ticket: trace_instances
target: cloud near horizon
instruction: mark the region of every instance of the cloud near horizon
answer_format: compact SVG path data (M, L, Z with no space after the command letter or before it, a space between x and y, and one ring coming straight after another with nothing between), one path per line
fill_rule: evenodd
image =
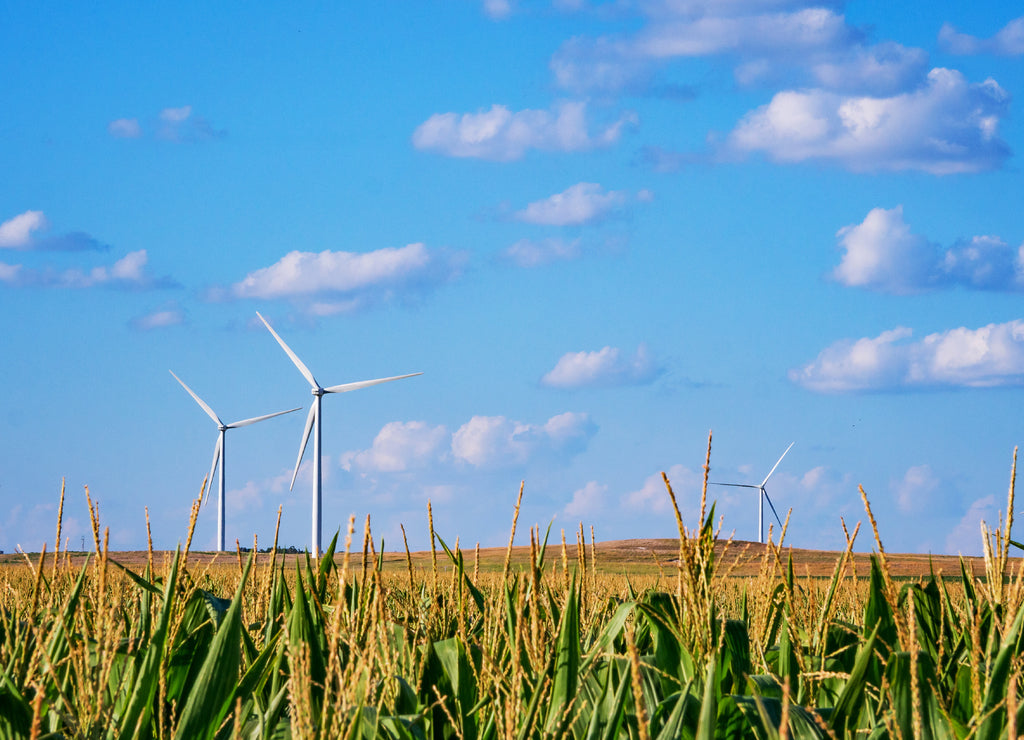
M624 128L636 121L635 114L623 113L619 119L592 134L587 123L587 103L577 101L564 101L554 105L551 110L528 109L514 112L503 105L493 104L489 110L459 114L453 112L434 114L415 129L411 140L417 149L437 152L448 156L501 161L519 160L530 150L574 152L610 146L618 141Z
M575 389L591 387L616 387L649 384L662 375L664 370L650 353L645 343L641 343L631 357L623 354L620 349L608 346L596 351L569 352L561 357L554 368L542 377L541 384L548 387L566 389Z
M955 70L937 68L928 73L925 83L913 91L889 97L851 97L820 89L788 90L775 94L770 102L746 114L729 135L725 151L737 155L761 153L777 163L826 162L857 172L917 170L937 175L977 172L999 168L1011 154L1008 144L999 137L999 124L1008 114L1010 95L991 78L981 83L968 83L963 74Z
M214 291L211 297L245 299L321 299L312 302L310 310L314 315L327 315L353 311L370 304L423 292L459 276L465 259L461 253L430 249L420 242L397 248L386 248L364 253L325 250L319 253L292 251L272 265L252 272L226 290Z
M790 381L816 392L834 393L925 390L947 388L986 388L1024 385L1024 319L998 324L992 324L976 329L962 327L932 334L913 342L911 328L901 327L883 332L878 337L841 340L824 349L813 362L789 372Z
M504 416L474 416L452 433L443 425L431 425L424 421L390 422L379 431L370 449L349 451L340 456L341 468L351 472L396 473L446 464L466 464L478 469L503 469L545 460L553 461L566 460L582 452L597 431L597 425L584 413L566 412L552 417L540 425L511 420Z

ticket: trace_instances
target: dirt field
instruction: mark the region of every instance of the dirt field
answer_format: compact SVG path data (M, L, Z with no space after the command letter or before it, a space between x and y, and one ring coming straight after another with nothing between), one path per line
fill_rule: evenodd
M670 574L674 571L678 550L678 541L671 539L636 539L596 543L596 559L599 572L620 574ZM952 577L960 576L960 561L958 556L910 554L889 554L890 572L896 577L915 578L928 575L931 571ZM725 551L718 572L738 576L755 575L761 567L765 545L734 540L726 549L724 542L719 545L719 557ZM827 577L831 575L841 553L837 552L784 548L782 560L792 555L795 575L800 576ZM482 548L479 555L480 570L485 571L501 570L505 557L505 548ZM239 555L232 553L193 552L189 556L190 563L204 566L212 562L237 563ZM147 551L119 551L109 556L123 565L139 569L144 568L147 561ZM404 552L388 552L384 554L385 570L405 569L407 565ZM854 566L858 576L863 577L869 573L869 553L854 554ZM432 567L430 551L412 553L413 566L417 569ZM529 562L529 547L515 547L511 560L516 566ZM547 562L553 564L561 562L561 548L559 544L549 544L546 555ZM0 563L12 564L27 563L24 555L7 553L0 556ZM984 572L983 558L964 558L976 575ZM440 547L437 554L439 568L446 571L451 563ZM463 552L467 569L472 569L476 553L471 550ZM172 552L154 552L154 561L160 563L173 556ZM84 562L86 554L73 552L70 557L73 564ZM576 546L566 548L570 565L576 562ZM353 562L361 562L362 552L352 553ZM285 560L290 562L305 555L288 555ZM38 561L38 554L28 554L34 563ZM589 560L591 550L588 545L586 554ZM265 559L269 556L261 553L258 558ZM342 555L335 557L340 562Z

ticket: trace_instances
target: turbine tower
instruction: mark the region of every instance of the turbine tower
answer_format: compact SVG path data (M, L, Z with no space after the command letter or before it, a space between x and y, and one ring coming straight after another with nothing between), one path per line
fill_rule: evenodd
M225 470L225 435L227 430L247 426L271 418L296 411L301 407L252 418L225 425L210 406L206 403L187 385L171 371L172 375L193 398L218 426L219 432L207 484L204 501L208 500L209 491L212 486L214 473L220 463L219 473L218 518L217 551L225 551L225 483L226 479Z
M771 476L789 451L796 442L792 442L786 449L761 483L761 485L711 482L716 485L735 487L753 488L759 490L758 503L758 542L763 543L764 539L763 535L764 531L763 518L763 504L766 499L781 528L782 523L767 493L765 486Z
M276 332L258 311L257 315L311 386L311 390L314 400L307 418L290 486L292 490L311 432L314 438L314 473L312 504L311 548L315 557L319 557L321 549L322 480L321 459L321 405L323 395L331 393L342 393L357 390L379 384L421 375L421 372L349 383L326 387L321 386L307 367Z

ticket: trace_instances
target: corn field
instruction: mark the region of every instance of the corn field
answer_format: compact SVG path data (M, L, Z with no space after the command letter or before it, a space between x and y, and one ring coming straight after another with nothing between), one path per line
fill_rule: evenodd
M306 557L287 567L276 554L251 554L236 566L190 567L188 546L136 573L110 555L94 516L95 556L78 568L56 553L0 572L0 738L206 738L583 739L844 738L1016 738L1024 722L1024 705L1018 700L1024 651L1024 569L1010 558L1014 473L1004 522L991 533L984 529L986 573L937 574L898 586L891 577L866 495L864 501L876 542L869 573L853 574L850 556L859 529L853 529L829 579L797 578L781 544L768 544L757 578L734 578L720 566L714 508L703 499L697 528L685 527L676 506L680 554L656 586L598 573L580 527L574 545L549 546L540 529L531 529L531 557L525 568L506 560L501 573L484 573L431 530L433 567L386 571L366 521L361 552L352 553L353 520L339 552L337 535L321 558Z

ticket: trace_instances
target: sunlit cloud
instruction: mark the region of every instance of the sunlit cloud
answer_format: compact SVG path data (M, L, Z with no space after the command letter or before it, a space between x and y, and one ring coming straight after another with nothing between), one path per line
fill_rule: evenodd
M60 270L52 268L37 269L0 262L0 282L13 287L25 287L81 289L100 287L134 290L157 289L175 287L178 283L167 277L157 278L151 275L147 268L148 259L146 249L129 253L109 265L101 265L86 269L77 267Z
M455 278L461 273L465 255L444 250L430 249L420 242L397 248L386 248L364 253L325 250L319 253L294 251L287 254L274 264L254 271L225 291L215 291L211 297L275 299L284 298L309 300L313 315L328 315L353 311L371 304L421 293Z
M1008 146L999 136L999 124L1008 111L1009 94L991 79L979 84L968 83L962 74L954 70L933 69L924 86L912 92L885 98L844 96L821 90L786 91L775 94L771 102L747 114L730 134L727 147L735 154L762 153L774 161L785 163L816 161L831 163L853 171L885 171L918 170L938 175L998 169L1011 153Z
M615 209L625 204L629 199L629 194L624 191L605 191L599 183L581 182L545 199L533 202L514 214L516 219L527 223L560 226L589 224L602 219Z
M559 261L566 261L579 258L583 252L581 246L582 242L580 238L568 239L555 237L538 240L532 239L521 239L510 246L501 253L506 260L519 267L528 268L538 267Z
M135 318L129 323L133 328L142 331L148 331L176 326L183 324L185 320L184 311L176 304L169 304L168 306Z
M1012 20L990 38L982 38L958 32L955 27L947 23L941 27L938 38L940 48L950 53L964 55L989 54L1001 56L1017 56L1024 55L1024 15Z
M642 342L632 356L622 353L620 349L608 346L596 351L569 352L562 356L553 369L543 376L540 383L551 388L574 389L590 387L608 387L650 384L663 373L663 369L655 360Z
M979 388L1024 385L1024 319L989 325L974 330L962 327L931 334L914 342L912 329L901 327L883 332L878 337L841 340L824 349L813 362L789 372L790 380L812 391L827 393L918 390L944 388Z
M598 428L585 413L566 412L550 419L543 424L532 424L511 420L504 416L475 416L455 432L452 438L452 452L455 459L479 468L513 467L523 465L537 457L567 458L583 452Z
M1013 248L999 237L983 235L961 241L946 250L931 243L923 236L912 233L904 218L902 205L891 209L873 208L861 223L847 226L839 230L837 237L843 253L840 263L833 271L832 277L842 284L886 293L905 294L957 286L977 290L1024 291L1024 248Z
M549 110L530 109L514 112L502 105L492 105L491 109L470 113L458 114L454 112L435 114L414 130L412 141L417 149L435 151L449 156L477 158L500 161L518 160L531 150L573 152L609 146L618 142L624 127L636 121L634 114L624 114L617 120L592 134L587 123L587 106L585 102L561 102Z
M400 472L429 465L441 459L449 446L451 435L443 425L432 426L423 421L395 422L387 423L378 433L370 449L343 453L340 466L346 470L368 470L380 472Z

